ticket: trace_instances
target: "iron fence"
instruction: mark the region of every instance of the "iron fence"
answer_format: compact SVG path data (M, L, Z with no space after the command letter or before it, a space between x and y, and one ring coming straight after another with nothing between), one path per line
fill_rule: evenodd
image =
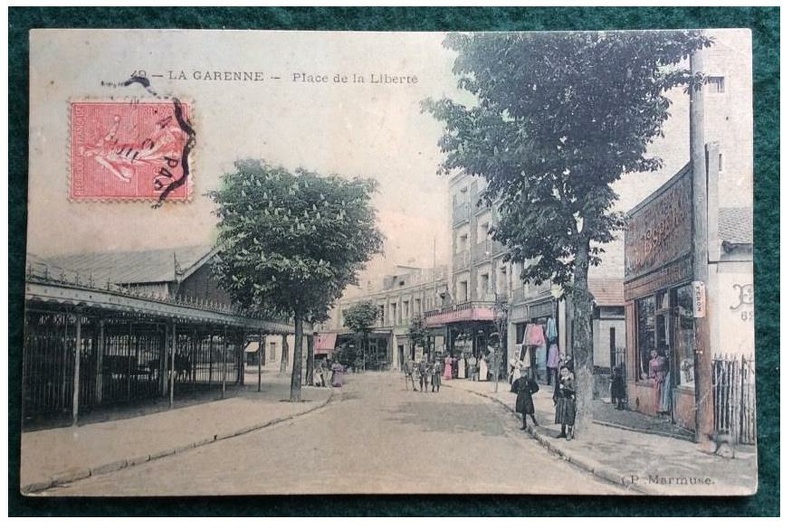
M712 364L712 368L714 408L714 424L716 432L730 434L735 441L744 444L756 444L756 409L755 386L755 361L752 357L714 357Z
M171 375L173 370L174 395L210 388L225 381L229 384L243 384L242 331L195 324L180 324L175 331L171 322L104 318L99 315L27 309L23 355L23 415L25 423L72 413L74 409L75 382L78 386L77 395L79 410L86 411L99 407L161 397L169 395ZM171 347L174 341L176 346L171 363ZM76 361L79 353L79 371Z

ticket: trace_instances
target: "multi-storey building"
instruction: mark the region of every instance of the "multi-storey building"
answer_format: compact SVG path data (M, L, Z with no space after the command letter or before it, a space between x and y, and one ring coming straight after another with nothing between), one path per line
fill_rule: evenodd
M369 301L374 303L379 309L379 318L370 334L367 350L371 352L371 361L366 365L367 369L398 369L408 357L415 358L416 351L408 336L411 323L415 318L442 305L448 289L447 282L447 275L445 267L426 269L404 266L397 266L393 274L382 278L382 282L379 286L369 287L366 292L345 296L332 310L330 320L321 327L320 336L323 347L333 349L342 347L346 341L352 341L351 331L344 326L343 312L358 303Z
M630 211L625 246L625 288L628 338L626 360L627 389L630 403L645 414L667 413L672 421L703 436L725 431L744 442L752 442L755 434L752 242L752 117L751 40L749 31L715 31L713 46L694 55L692 69L706 73L707 83L690 96L690 118L677 140L689 147L688 158L676 167L678 173ZM666 356L665 383L659 403L656 380L650 364L653 352Z
M503 377L508 373L510 360L518 357L536 367L541 380L546 380L548 345L530 346L526 336L530 326L538 325L546 334L548 323L557 331L548 338L557 344L562 354L570 347L568 307L559 290L547 283L540 285L525 283L520 279L524 264L503 262L507 248L490 237L490 230L498 223L497 208L488 206L479 199L487 183L482 179L460 172L450 179L451 210L450 219L452 238L448 305L426 313L426 326L442 330L443 341L456 356L479 357L487 354L498 338L498 318L506 318L505 334L506 354L501 355L499 372ZM594 326L596 361L610 372L611 364L623 356L624 342L624 324L621 247L609 250L602 266L590 272L591 289L597 303Z

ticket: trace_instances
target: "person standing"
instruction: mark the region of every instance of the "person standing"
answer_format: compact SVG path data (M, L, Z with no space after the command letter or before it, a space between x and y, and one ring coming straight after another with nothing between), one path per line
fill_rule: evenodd
M418 391L415 385L415 380L414 376L415 368L415 363L412 359L408 357L405 361L402 367L403 373L405 377L405 385L408 392L411 384L413 391Z
M655 410L658 415L665 415L668 411L663 393L665 388L666 379L668 375L668 364L665 356L660 356L656 349L650 350L649 374L649 378L653 383L653 391Z
M425 357L419 364L418 369L419 382L420 392L427 392L429 389L429 385L430 367Z
M624 410L627 397L624 379L622 372L621 367L614 367L611 383L611 399L617 410Z
M478 381L487 381L489 374L489 364L487 356L482 356L479 362L479 372Z
M452 359L450 352L445 358L445 366L443 374L443 379L448 380L452 379L453 357Z
M565 438L570 441L574 435L574 428L576 411L575 394L575 381L574 374L566 364L560 367L558 383L555 390L553 398L555 405L555 424L561 424L561 433L555 438Z
M431 378L432 392L439 392L441 383L441 375L442 365L438 359L434 363L431 369ZM446 363L446 369L447 371L451 364ZM447 362L450 357L447 357L446 360Z
M535 409L532 397L539 390L539 386L531 375L530 368L524 367L521 371L521 377L514 380L511 387L511 392L517 394L515 409L517 413L521 414L522 422L521 430L527 429L526 417L530 416L534 425L538 425L535 415Z
M470 381L475 381L478 373L477 366L477 360L475 355L471 354L468 358L468 372Z
M341 387L343 384L343 375L344 367L340 363L334 362L331 369L332 369L331 385L334 387Z

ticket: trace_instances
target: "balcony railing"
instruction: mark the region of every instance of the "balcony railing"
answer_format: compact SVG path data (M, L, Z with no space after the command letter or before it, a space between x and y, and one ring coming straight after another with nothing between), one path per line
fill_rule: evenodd
M494 307L495 301L495 295L492 296L492 301L474 300L470 300L458 303L445 307L437 309L434 309L424 312L424 316L427 318L434 316L445 314L449 314L462 311L467 311L477 309L490 309Z

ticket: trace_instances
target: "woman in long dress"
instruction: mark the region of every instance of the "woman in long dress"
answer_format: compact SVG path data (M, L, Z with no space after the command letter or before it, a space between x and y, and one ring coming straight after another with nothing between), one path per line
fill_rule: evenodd
M332 366L332 370L331 385L334 387L341 387L343 384L343 372L344 368L340 363L336 362Z
M445 366L443 374L443 380L449 380L452 378L452 374L453 360L450 354L445 357Z
M664 398L664 390L666 386L666 380L668 376L668 365L666 357L658 355L657 351L653 349L650 352L649 372L648 376L653 383L653 389L655 410L658 415L662 415L668 413L667 401L671 399Z
M487 358L483 356L482 357L479 362L479 376L478 381L487 381L488 379L489 368Z

